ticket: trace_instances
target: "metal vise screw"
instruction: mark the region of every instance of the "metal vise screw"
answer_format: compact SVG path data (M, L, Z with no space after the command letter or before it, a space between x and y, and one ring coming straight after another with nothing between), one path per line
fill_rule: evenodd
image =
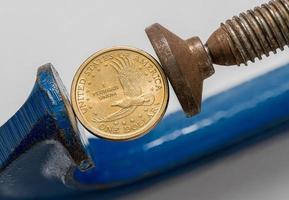
M147 28L146 32L175 91L185 113L190 117L200 112L201 108L203 80L211 76L214 72L213 64L226 65L239 65L243 64L247 65L248 61L254 62L256 58L262 59L263 55L269 56L270 51L275 53L278 48L284 51L284 46L289 44L289 0L273 0L267 3L232 18L221 25L210 37L204 46L199 37L193 37L187 40L183 40L159 24L155 24Z

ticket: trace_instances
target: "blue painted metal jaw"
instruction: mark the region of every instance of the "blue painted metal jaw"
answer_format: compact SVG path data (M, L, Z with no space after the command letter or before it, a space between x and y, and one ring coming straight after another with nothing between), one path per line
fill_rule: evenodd
M61 151L55 153L63 156L57 155L58 161L53 161L60 163L66 158L65 169L60 173L58 178L66 182L68 178L68 173L71 168L77 167L81 170L85 170L93 165L84 145L85 141L77 128L76 121L64 87L59 78L57 73L50 63L39 68L35 85L31 94L26 102L15 115L0 128L0 179L3 183L0 187L0 194L5 191L14 190L14 193L17 193L17 189L9 188L9 182L19 182L17 175L16 170L25 166L31 169L37 161L35 158L27 157L23 160L24 155L32 151L41 151L38 146L50 146L53 144L59 147L63 147ZM56 166L49 165L50 169L46 168L47 173L56 170L62 170ZM26 176L27 179L33 179L32 175L38 173L35 171ZM9 177L4 175L9 170ZM23 188L25 191L26 184ZM22 174L22 179L25 174ZM39 184L37 182L33 184Z
M89 168L92 164L88 155L83 145L80 137L81 137L76 124L76 120L71 107L64 87L57 73L50 63L39 68L36 83L31 94L26 102L16 114L5 124L0 129L0 169L1 171L22 154L31 148L35 144L47 140L54 140L60 142L67 150L70 156L77 165L83 170Z
M60 195L76 194L78 191L66 188L57 182L45 181L52 176L56 178L65 178L65 184L72 185L77 188L89 188L99 192L103 188L109 188L125 185L149 177L164 173L188 163L195 163L202 158L225 149L232 148L254 138L261 138L270 136L278 133L278 127L289 126L289 64L208 99L203 104L203 110L201 114L193 118L188 119L180 111L165 117L159 125L150 133L143 137L133 141L121 142L114 142L92 137L86 147L89 151L96 167L83 171L75 168L76 164L89 163L89 157L80 139L82 134L76 128L74 116L67 99L63 93L63 89L51 66L42 67L39 71L36 85L29 99L20 111L0 129L0 164L2 171L0 175L0 196L5 193L6 197L15 195L15 191L19 191L21 198L28 197L40 198L46 196L53 197ZM25 179L13 165L19 166L19 161L22 166L22 170L26 170L30 179L29 183L19 182L18 188L8 187L9 181L8 174L20 179ZM57 141L58 145L53 151L47 147L51 144L46 141ZM41 168L38 174L42 175L43 179L31 176L37 168ZM37 167L32 168L36 160L27 162L31 158L39 158ZM35 191L43 180L44 181L45 191L40 189ZM50 156L44 159L45 151L50 152ZM42 141L41 146L35 145ZM28 184L32 185L32 187L27 189ZM90 166L85 164L84 169Z

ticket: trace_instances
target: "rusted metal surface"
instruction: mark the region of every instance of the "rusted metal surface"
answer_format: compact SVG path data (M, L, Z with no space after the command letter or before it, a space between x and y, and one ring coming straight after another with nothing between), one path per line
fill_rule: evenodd
M213 63L223 65L239 65L243 64L247 65L248 61L254 62L256 58L262 59L263 55L269 56L270 51L276 53L277 48L278 49L284 50L284 46L289 44L289 0L275 0L257 7L253 10L249 10L245 13L241 13L239 16L235 16L231 19L221 24L220 28L212 34L207 43Z
M197 36L187 40L183 40L157 23L146 29L147 34L174 89L182 106L184 111L188 116L192 116L200 112L202 97L202 90L203 80L209 77L214 73L213 64L226 65L225 66L247 64L248 61L254 62L256 58L262 59L263 55L269 56L270 51L276 53L277 48L283 50L285 45L289 44L289 0L274 0L267 3L232 18L221 25L209 38L204 46Z
M188 116L192 116L200 112L201 106L202 96L203 80L213 74L214 70L204 46L198 37L195 37L185 41L158 24L155 24L145 30L148 35L159 58L163 68L171 83L182 106L183 109Z

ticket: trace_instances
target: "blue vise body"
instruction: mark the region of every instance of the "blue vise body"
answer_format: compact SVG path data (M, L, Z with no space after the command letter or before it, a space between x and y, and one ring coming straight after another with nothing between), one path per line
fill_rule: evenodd
M133 141L119 142L114 142L95 137L87 139L85 134L77 128L76 120L72 110L64 88L54 68L49 64L39 68L36 84L28 100L12 118L0 128L0 197L10 198L27 197L48 197L60 195L66 195L78 193L78 188L91 189L97 191L135 183L140 180L162 174L185 165L197 163L207 157L215 158L224 150L233 149L237 147L244 146L252 141L256 141L281 133L280 128L289 126L289 64L281 67L207 99L203 103L203 109L200 114L192 118L188 118L180 111L167 115L156 128L146 135Z

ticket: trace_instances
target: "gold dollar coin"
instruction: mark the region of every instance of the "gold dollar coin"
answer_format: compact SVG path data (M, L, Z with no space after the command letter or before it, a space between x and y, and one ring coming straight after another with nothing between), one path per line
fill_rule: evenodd
M152 56L141 50L133 48L123 47L113 47L115 48L106 49L96 53L89 58L81 65L74 78L72 86L71 95L72 105L77 116L81 123L93 134L100 137L112 140L127 140L138 137L150 131L160 120L164 114L168 103L168 85L167 80L159 64Z

